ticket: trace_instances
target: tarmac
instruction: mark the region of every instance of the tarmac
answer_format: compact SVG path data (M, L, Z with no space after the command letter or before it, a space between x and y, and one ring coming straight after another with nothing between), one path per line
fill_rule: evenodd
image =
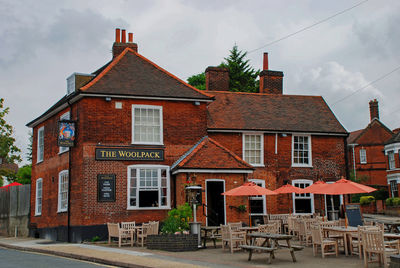
M155 267L176 268L214 267L218 268L239 267L243 268L258 267L305 267L309 268L320 267L363 267L363 261L357 256L345 256L342 252L338 257L332 256L328 256L323 259L320 253L314 257L312 251L312 247L305 247L302 251L295 251L297 262L293 263L288 250L283 248L277 251L275 259L272 260L272 264L267 264L268 255L265 253L254 253L251 261L248 261L248 252L236 252L232 254L227 250L223 251L220 244L215 249L210 241L207 249L200 249L196 251L178 252L172 252L153 250L146 249L148 248L124 246L120 248L115 244L109 245L105 242L76 244L72 243L55 242L43 239L6 237L0 237L0 247L18 250L59 256L86 261L117 267L132 267L151 268ZM378 267L378 264L372 264L368 267Z

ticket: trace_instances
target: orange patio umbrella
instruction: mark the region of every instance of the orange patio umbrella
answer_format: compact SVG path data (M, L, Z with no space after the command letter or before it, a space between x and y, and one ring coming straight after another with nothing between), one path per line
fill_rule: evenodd
M277 195L277 193L268 189L259 186L252 182L247 182L243 184L243 185L225 192L221 194L227 196L249 196L268 195ZM251 227L251 218L250 203L250 199L249 202L249 223Z
M282 194L290 194L295 193L299 194L302 193L302 189L294 186L290 184L286 184L275 190L274 191L275 193ZM292 213L292 211L290 208L290 213Z
M24 184L22 184L17 182L14 182L12 183L2 187L0 187L0 189L8 189L10 187L16 186L20 186Z

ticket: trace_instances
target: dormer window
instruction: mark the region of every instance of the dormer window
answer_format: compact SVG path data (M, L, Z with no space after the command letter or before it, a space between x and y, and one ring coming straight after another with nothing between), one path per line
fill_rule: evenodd
M75 74L73 74L67 78L67 95L68 95L74 92L75 90Z

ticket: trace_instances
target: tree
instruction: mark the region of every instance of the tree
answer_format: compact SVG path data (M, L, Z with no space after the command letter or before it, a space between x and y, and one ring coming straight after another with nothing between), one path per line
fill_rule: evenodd
M5 117L9 113L9 108L4 106L4 99L0 97L0 158L3 164L14 164L21 161L21 157L20 154L21 150L14 144L16 140L13 136L13 127L6 122ZM15 172L9 168L0 167L0 172L1 182L2 184L3 177L12 178L15 176Z
M14 181L23 184L30 184L31 182L31 165L24 165L23 167L19 168L15 178Z
M259 74L259 70L256 70L251 67L248 59L245 59L247 52L244 52L238 49L237 45L234 45L229 56L218 66L228 68L229 72L229 90L236 92L259 92L259 82L257 78ZM195 75L188 78L188 83L193 86L203 91L206 87L205 82L205 72Z

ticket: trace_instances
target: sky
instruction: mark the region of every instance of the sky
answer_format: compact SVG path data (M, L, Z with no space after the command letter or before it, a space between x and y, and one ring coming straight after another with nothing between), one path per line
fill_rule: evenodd
M16 143L23 151L24 159L27 151L29 129L26 124L40 115L66 94L66 78L74 72L92 73L111 59L111 48L115 38L115 27L133 32L139 53L185 81L190 76L204 71L206 67L220 64L235 44L243 51L248 51L248 58L255 69L261 69L263 52L269 52L269 69L284 72L284 94L322 96L343 126L350 132L367 127L370 120L368 101L375 99L379 102L380 120L391 129L400 128L400 67L400 30L400 1L396 0L289 0L283 1L261 0L244 1L210 0L147 0L143 1L125 0L66 1L40 0L0 0L0 97L5 99L5 105L11 109L5 120L14 127ZM357 7L318 24L317 23L360 3ZM285 38L268 46L264 46L281 38Z

